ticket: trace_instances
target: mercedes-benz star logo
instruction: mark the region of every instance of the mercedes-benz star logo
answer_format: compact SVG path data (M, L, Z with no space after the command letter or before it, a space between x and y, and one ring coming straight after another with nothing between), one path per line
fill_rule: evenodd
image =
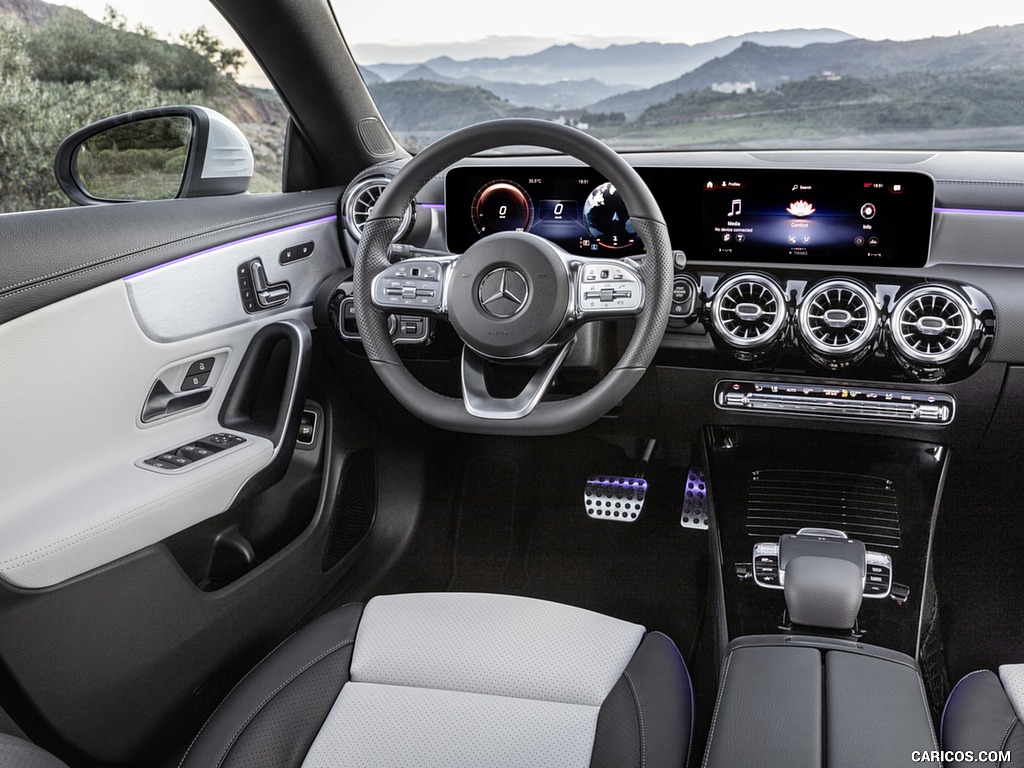
M525 305L528 297L528 285L523 275L514 268L506 267L500 267L489 272L480 283L478 295L481 306L491 315L498 318L509 318L520 312Z

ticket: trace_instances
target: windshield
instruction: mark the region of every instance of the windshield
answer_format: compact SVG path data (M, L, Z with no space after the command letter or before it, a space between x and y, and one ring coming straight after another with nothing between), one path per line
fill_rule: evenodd
M572 3L509 7L505 13L460 0L433 8L403 0L389 4L388 23L380 24L379 9L369 4L334 3L336 16L383 117L406 148L415 151L446 132L481 120L511 116L539 117L578 126L619 149L810 148L961 149L1019 149L1024 147L1024 28L1015 5L985 0L942 7L917 2L779 3L745 0L687 8L646 0L634 0L616 12L590 12Z

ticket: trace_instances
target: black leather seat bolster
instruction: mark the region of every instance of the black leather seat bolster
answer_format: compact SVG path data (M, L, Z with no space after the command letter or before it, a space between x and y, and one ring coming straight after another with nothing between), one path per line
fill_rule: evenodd
M68 768L63 762L27 741L11 735L0 733L0 768Z
M182 761L181 768L227 768L244 765L272 765L276 768L299 768L342 688L348 680L353 646L363 608L362 604L350 604L323 615L286 640L249 673L232 691L196 737Z
M599 712L591 768L681 768L686 762L690 747L693 713L692 687L686 666L675 644L662 633L654 632L646 634Z
M1008 768L1024 767L1024 729L1020 723L997 675L987 669L967 675L959 681L948 698L941 722L941 739L944 751L955 753L962 752L971 752L976 756L983 751L1010 751L1012 762L999 764ZM948 766L954 767L969 764L958 762L947 762Z

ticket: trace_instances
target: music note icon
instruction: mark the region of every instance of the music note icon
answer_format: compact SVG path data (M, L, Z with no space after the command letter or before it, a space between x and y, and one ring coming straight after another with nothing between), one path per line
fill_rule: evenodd
M734 199L731 203L731 209L729 215L729 217L740 215L742 211L742 199Z

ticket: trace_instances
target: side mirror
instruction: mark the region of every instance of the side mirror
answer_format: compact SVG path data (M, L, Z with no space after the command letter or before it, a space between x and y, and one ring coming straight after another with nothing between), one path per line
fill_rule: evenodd
M57 151L54 170L58 184L72 201L81 205L148 200L240 194L247 191L254 167L252 150L241 131L223 115L211 109L195 106L170 106L135 111L105 118L75 132L63 141Z

